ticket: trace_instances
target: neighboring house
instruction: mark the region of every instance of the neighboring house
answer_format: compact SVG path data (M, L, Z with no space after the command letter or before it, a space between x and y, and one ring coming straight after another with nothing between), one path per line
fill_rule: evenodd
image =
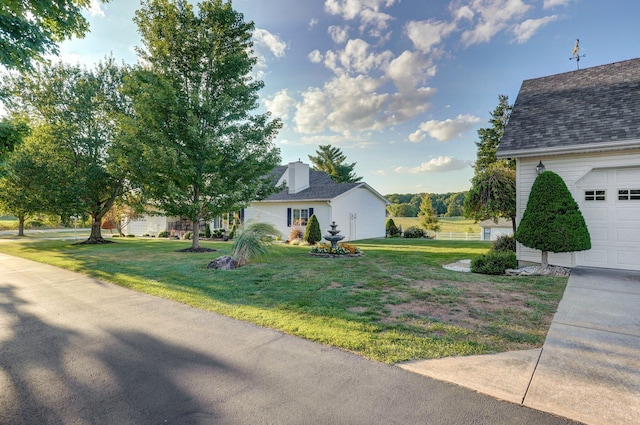
M640 58L616 63L524 81L520 90L498 149L498 158L515 158L517 165L517 221L519 222L525 209L532 184L536 177L536 166L540 163L563 178L585 218L590 233L592 246L591 250L572 253L549 253L549 264L572 267L579 265L597 267L640 270ZM518 257L521 262L540 262L540 252L518 245Z
M327 234L331 222L335 221L338 229L347 241L385 236L386 207L389 203L386 199L366 183L335 183L327 173L310 169L308 164L299 161L275 168L273 174L277 186L284 184L284 189L261 201L251 202L244 212L246 222L255 221L272 223L280 232L283 240L288 240L292 229L298 226L303 232L310 216L315 214L318 219L323 235Z
M497 222L491 219L484 220L478 223L481 229L481 240L490 241L494 241L500 236L509 236L513 234L513 228L511 220L508 220L503 218L499 218Z

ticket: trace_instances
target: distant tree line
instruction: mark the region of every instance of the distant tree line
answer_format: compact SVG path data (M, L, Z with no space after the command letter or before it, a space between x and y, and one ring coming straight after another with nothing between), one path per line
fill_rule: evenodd
M463 192L458 192L439 194L428 194L435 212L437 216L450 217L464 216L464 206L468 191ZM384 196L392 203L386 208L390 215L396 217L415 217L419 216L421 203L426 193L410 194L399 194L395 193Z

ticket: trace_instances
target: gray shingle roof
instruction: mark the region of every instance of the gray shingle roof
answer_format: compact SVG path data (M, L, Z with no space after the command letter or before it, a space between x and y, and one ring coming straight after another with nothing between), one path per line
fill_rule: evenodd
M640 147L640 58L616 63L524 81L514 105L511 115L498 149L498 156L503 158L568 152L581 152Z
M265 201L306 201L313 200L328 201L356 187L363 185L363 183L335 183L327 173L310 169L309 172L309 188L294 194L289 194L288 189L286 187L281 191L272 195L265 199ZM272 173L273 177L275 182L287 171L287 166L279 166L274 169Z

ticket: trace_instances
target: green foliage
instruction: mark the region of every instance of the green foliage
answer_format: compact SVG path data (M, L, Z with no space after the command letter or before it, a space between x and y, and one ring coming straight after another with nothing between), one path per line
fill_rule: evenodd
M312 214L307 223L304 236L304 240L309 244L314 245L322 240L322 236L319 222L315 214Z
M204 236L206 238L210 238L212 237L212 233L211 228L208 222L205 227L205 231Z
M252 223L245 227L237 236L233 246L232 257L237 267L245 266L252 257L266 254L268 252L267 248L280 233L274 226L268 223L259 222Z
M258 94L265 84L254 79L252 69L258 60L252 52L253 23L244 21L243 15L234 10L231 3L218 0L203 0L196 7L185 1L148 0L134 17L144 46L137 49L140 60L146 64L132 72L124 91L132 100L132 116L128 130L126 160L122 163L143 186L145 192L167 215L188 217L193 223L210 220L229 211L237 211L250 201L262 199L277 189L270 178L270 173L280 162L280 154L273 141L282 124L279 119L271 120L269 113L253 113L259 107ZM199 237L193 237L192 248L199 248Z
M550 171L545 171L537 177L532 187L524 214L515 235L515 239L527 247L540 250L544 252L570 252L591 249L590 235L584 219L576 203L563 180L559 175Z
M512 235L502 235L497 237L493 244L493 251L505 251L516 252L516 238Z
M126 237L130 238L134 238L135 236L135 234L127 234Z
M478 148L477 155L477 159L474 167L476 172L480 172L498 161L497 156L497 148L502 137L512 110L512 105L509 105L508 96L504 95L499 95L499 103L492 113L489 121L491 127L478 129L479 141L475 143ZM515 169L515 160L502 160L501 162L509 168Z
M411 226L404 230L403 235L404 238L421 238L425 237L426 233L425 232L422 228L415 226Z
M32 61L44 62L46 54L58 54L58 48L57 43L73 36L83 37L87 33L89 25L82 12L91 5L91 0L17 1L2 1L0 9L0 64L10 69L22 71L29 71L33 69ZM110 0L97 0L105 4Z
M385 224L386 234L388 237L394 237L399 235L400 231L398 227L395 224L394 220L390 217L386 222Z
M436 232L440 231L440 227L438 223L438 219L432 204L429 194L425 194L422 199L420 206L420 211L419 215L420 219L420 225L424 228ZM409 229L405 230L405 236L406 238L406 233Z
M234 239L237 232L237 229L236 224L234 224L231 229L230 233L229 234L229 239Z
M458 193L451 196L446 200L447 211L444 216L451 217L460 217L464 215L464 210L463 210L466 197L465 193ZM435 207L434 210L435 213Z
M507 251L490 251L489 253L473 259L471 263L471 271L474 273L493 275L503 275L506 269L517 268L518 264L515 252Z
M317 156L308 155L309 159L312 163L315 170L324 171L337 183L351 183L361 181L362 177L356 176L353 170L356 164L355 162L350 164L345 164L346 157L339 148L328 145L320 145L318 150L316 152Z
M184 239L187 240L191 240L193 236L193 232L189 232L191 231L184 233Z
M165 230L166 231L160 231L158 234L158 238L168 238L169 236L169 232Z
M4 117L0 119L0 178L3 174L2 170L5 157L14 150L14 148L20 144L26 136L28 136L30 132L30 128L28 124L27 119L19 117Z
M126 70L117 66L112 58L97 64L94 70L60 63L56 65L39 68L32 73L12 76L4 82L4 88L9 93L8 103L10 111L27 115L35 122L31 137L34 145L38 144L52 153L45 158L31 158L33 162L46 169L47 179L41 182L40 187L31 187L32 194L41 201L40 209L46 212L63 216L86 214L92 217L92 231L88 243L105 242L100 233L100 225L103 217L125 190L125 183L129 181L120 167L121 152L118 148L122 140L122 126L118 118L126 106L126 101L119 95Z
M493 163L482 169L477 169L474 176L471 181L472 185L464 205L464 211L465 217L480 221L487 219L492 219L496 220L500 217L510 219L514 222L516 214L516 175L515 171L501 163Z

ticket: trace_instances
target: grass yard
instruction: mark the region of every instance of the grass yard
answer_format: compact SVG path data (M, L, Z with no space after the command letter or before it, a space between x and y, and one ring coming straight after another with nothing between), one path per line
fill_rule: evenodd
M139 291L166 298L351 351L382 362L394 363L417 359L488 353L541 347L568 278L550 277L496 277L461 273L445 270L440 265L461 259L472 258L486 252L490 245L481 242L391 239L359 241L356 245L364 250L365 257L345 259L308 257L308 247L277 245L271 248L269 256L253 261L245 267L231 271L207 270L206 263L217 256L230 253L230 242L204 242L204 246L218 249L219 253L199 254L175 252L189 242L151 239L120 239L114 244L95 246L76 246L68 241L25 241L0 243L0 251L72 270Z

